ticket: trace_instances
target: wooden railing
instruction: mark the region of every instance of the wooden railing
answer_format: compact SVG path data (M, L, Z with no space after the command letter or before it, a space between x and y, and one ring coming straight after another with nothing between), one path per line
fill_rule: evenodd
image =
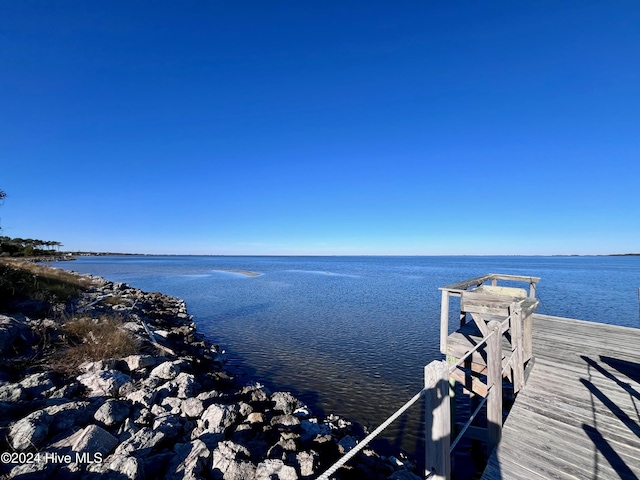
M489 274L482 276L467 280L439 288L442 293L441 308L440 343L440 352L446 355L447 351L447 341L449 333L449 306L451 297L461 297L463 293L482 286L486 283L490 282L492 287L498 287L498 281L521 282L529 282L529 287L528 298L535 298L536 294L536 285L541 278L537 277L513 275ZM461 308L459 320L462 327L466 322L466 313Z
M532 366L531 330L531 315L539 303L535 298L535 287L540 278L509 275L491 274L440 288L442 292L441 341L442 353L447 354L449 296L461 296L461 326L465 325L467 314L471 315L483 336L459 358L433 361L424 368L424 388L395 412L375 430L318 478L326 480L420 398L424 398L425 418L425 479L448 480L451 474L451 453L462 437L471 431L475 436L483 432L490 453L498 444L502 436L503 380L505 376L511 379L516 393L526 385L527 371ZM452 420L450 389L450 380L461 382L463 386L482 398L469 419L459 430L456 438L452 441ZM462 370L462 366L476 365L474 358L483 349L485 362L480 373L471 378ZM485 429L472 426L473 421L486 403L487 409L487 425ZM519 288L497 286L498 280L529 282L529 292ZM508 333L510 337L510 350L508 359L503 353L503 336ZM486 377L486 383L481 380L481 376ZM483 287L487 281L492 284Z

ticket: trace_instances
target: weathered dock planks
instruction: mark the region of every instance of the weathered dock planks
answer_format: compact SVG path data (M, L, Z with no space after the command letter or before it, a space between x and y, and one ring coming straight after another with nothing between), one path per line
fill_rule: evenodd
M533 349L535 365L525 387L519 394L503 426L502 441L491 456L483 475L482 480L509 479L635 479L640 478L640 330L591 322L534 314L533 319Z

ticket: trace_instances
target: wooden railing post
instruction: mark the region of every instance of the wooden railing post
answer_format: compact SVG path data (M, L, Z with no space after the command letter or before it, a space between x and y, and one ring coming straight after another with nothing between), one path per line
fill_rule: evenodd
M449 292L446 290L442 290L441 309L440 342L440 352L446 355L447 351L448 328L449 308Z
M499 443L501 438L502 422L502 401L503 397L502 392L502 345L501 322L493 320L488 323L489 332L494 334L488 339L487 346L488 385L490 388L487 405L488 452L491 452Z
M534 315L530 314L522 320L523 324L523 333L522 331L523 339L523 359L525 362L529 360L533 357L533 343L532 338L533 316Z
M511 337L512 353L513 357L512 364L514 393L516 393L524 387L524 364L525 358L524 354L523 331L522 305L518 302L513 302L510 307L510 315Z
M424 393L425 403L425 442L426 446L425 465L425 476L431 479L442 480L449 480L451 467L450 462L451 422L449 391L449 365L444 361L433 361L425 367L425 389Z

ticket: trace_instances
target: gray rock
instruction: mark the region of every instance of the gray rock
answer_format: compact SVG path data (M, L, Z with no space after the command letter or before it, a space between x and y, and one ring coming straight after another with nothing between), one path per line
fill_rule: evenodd
M162 400L161 405L172 414L181 414L181 405L183 401L182 399L175 397L168 397Z
M52 462L47 462L41 461L39 462L25 463L14 466L9 473L8 478L11 479L30 479L53 478L60 465L58 465Z
M176 396L183 399L193 397L197 394L200 387L198 383L195 381L195 377L191 374L190 374L181 371L175 379L170 382L168 382L168 386L173 390L175 387Z
M153 423L153 430L159 431L163 433L168 440L172 440L176 438L182 434L183 428L183 420L178 416L169 414L156 418Z
M279 458L285 460L287 452L296 452L297 446L293 439L281 439L267 451L267 456L270 458Z
M57 450L62 449L67 450L71 450L71 448L81 436L83 432L82 428L81 430L76 431L69 434L65 437L61 438L58 437L53 443L47 443L47 450Z
M92 410L90 402L84 401L73 401L48 407L43 410L50 416L50 430L60 432L77 425L85 425L90 421Z
M187 398L181 402L180 407L181 414L186 417L191 418L199 418L204 411L204 407L202 401L196 398Z
M239 407L235 404L229 405L213 404L204 411L199 421L198 422L204 433L224 433L225 429L231 426L237 421Z
M344 419L334 414L330 414L325 420L325 424L328 425L331 430L343 431L347 431L351 429L352 425L350 421Z
M154 403L156 395L155 391L149 388L142 388L138 390L127 394L125 398L135 404L139 404L147 408L151 408Z
M133 371L158 366L159 359L150 355L131 355L122 359L127 365L129 370L129 371Z
M141 462L134 457L119 455L114 454L104 459L103 462L88 465L87 471L94 474L98 474L107 479L112 478L134 480L140 480L145 477ZM115 473L118 475L110 475L110 471Z
M338 442L338 447L339 451L342 455L346 453L357 445L357 442L355 438L351 436L348 435L344 437Z
M132 437L136 433L140 430L133 422L131 418L127 418L122 425L118 431L118 438L120 443L121 443Z
M323 424L318 424L317 419L313 418L315 419L303 420L300 422L301 428L302 434L301 432L302 441L306 442L314 438L319 435L326 435L330 434L330 429L327 425Z
M360 461L369 468L376 469L380 461L380 457L373 449L365 447L361 452L360 457Z
M179 444L174 447L174 456L167 469L165 478L178 480L182 479L189 480L193 480L201 478L201 474L206 471L208 462L211 456L211 452L201 440L197 439L189 443L183 444Z
M213 452L212 457L212 469L211 473L214 479L235 480L253 479L255 475L255 466L249 461L250 453L245 447L230 441L221 441Z
M9 383L11 384L6 384L0 387L0 401L15 402L24 399L25 395L24 389L22 387L19 383Z
M119 388L126 383L131 381L130 377L116 370L102 370L97 372L91 372L83 374L77 377L77 380L87 388L90 397L101 396L113 396L118 393Z
M160 405L156 404L154 404L151 408L151 413L155 416L160 416L164 415L168 413L168 409Z
M24 326L23 324L12 317L4 315L0 315L0 357L6 358L10 356L11 348L15 340L20 336Z
M177 377L180 372L179 367L172 362L168 361L162 363L156 367L150 372L150 376L168 380L171 380Z
M298 480L298 476L294 467L286 465L282 460L276 459L267 459L257 465L255 476L255 480L271 480L275 474L279 480Z
M296 455L296 460L300 473L302 479L312 478L316 472L315 471L317 467L319 458L319 454L314 451L305 451L303 452L298 452Z
M133 454L137 456L143 456L149 453L166 438L163 432L153 430L147 427L143 427L131 437L119 445L116 449L115 454L118 455L127 456Z
M47 372L46 372L29 375L19 382L19 385L24 389L25 393L33 397L40 396L46 392L54 388L54 383L52 379L52 373Z
M161 385L166 383L167 381L168 380L155 376L149 376L145 378L144 378L141 383L141 388L156 389Z
M140 389L140 387L136 385L135 381L130 381L121 386L118 390L118 397L125 397L129 394L134 392Z
M80 436L72 446L72 450L75 452L94 454L99 452L105 456L118 444L118 440L112 435L101 427L92 424L85 427Z
M249 404L243 401L241 401L237 403L239 408L239 413L242 417L246 417L254 411L253 407Z
M80 384L76 381L71 382L66 384L57 389L55 389L50 393L49 398L53 399L62 398L72 398L76 397L82 388Z
M263 402L269 400L270 393L267 390L262 384L252 382L242 387L239 393L243 396L249 395L252 402ZM213 347L216 348L217 346Z
M138 323L136 322L131 321L129 322L125 322L123 323L121 328L130 332L135 333L141 333L144 331L144 327Z
M127 402L109 399L102 405L98 409L94 415L94 419L106 426L113 426L122 423L129 415L131 408Z
M236 426L230 438L233 441L240 444L245 444L251 441L256 435L256 433L253 429L252 425L245 423L241 423Z
M10 445L17 451L22 451L38 445L45 439L48 433L51 418L44 410L38 410L28 415L17 422L11 427L9 434Z
M216 399L217 399L223 396L223 393L215 390L210 390L212 391L202 392L200 393L195 397L205 403L211 400Z
M273 417L271 421L271 425L278 428L292 428L300 425L301 423L300 419L294 415L288 414L284 414L286 415L281 415Z
M250 424L264 424L266 420L265 414L260 412L253 412L248 415L246 421Z
M154 418L154 416L150 410L146 408L142 407L143 408L135 409L130 417L135 425L143 426L147 426L151 424Z
M106 370L115 369L116 364L118 360L112 359L107 359L90 362L85 362L79 365L79 369L87 373L96 373L102 370Z
M280 411L285 414L293 414L296 410L302 406L298 399L295 398L291 393L287 392L276 392L271 395L271 401L275 403L273 409L276 411Z
M138 480L144 478L144 471L141 462L137 459L135 457L118 455L113 455L108 463L108 469L118 473L130 480Z

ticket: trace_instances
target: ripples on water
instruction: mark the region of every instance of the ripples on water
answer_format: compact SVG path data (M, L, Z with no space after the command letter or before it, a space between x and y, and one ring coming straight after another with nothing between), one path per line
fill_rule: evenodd
M375 427L421 389L424 365L439 357L439 332L440 286L488 273L501 273L539 276L540 313L635 327L639 326L638 289L640 285L640 257L128 257L122 257L83 257L72 263L62 262L55 266L98 275L114 281L123 281L147 291L159 291L185 299L200 331L227 350L232 363L274 388L290 389L317 411L334 412L351 418L366 426ZM389 444L420 455L420 407L415 406L389 430L378 446ZM252 278L236 271L252 271L261 274Z

